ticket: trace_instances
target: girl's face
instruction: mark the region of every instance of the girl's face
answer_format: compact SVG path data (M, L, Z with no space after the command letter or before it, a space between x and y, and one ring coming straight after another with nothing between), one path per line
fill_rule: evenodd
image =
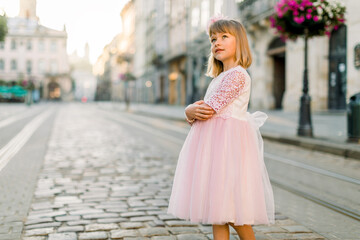
M224 63L228 60L235 60L236 48L236 38L232 35L229 33L215 33L211 35L211 50L214 57L216 59Z

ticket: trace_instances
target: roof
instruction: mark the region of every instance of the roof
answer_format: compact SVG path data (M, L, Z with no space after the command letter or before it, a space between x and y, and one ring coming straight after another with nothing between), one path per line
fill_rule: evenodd
M14 18L9 18L7 19L8 31L8 36L36 36L57 37L67 37L67 32L65 31L60 31L49 28L39 24L36 20L19 17L12 17Z

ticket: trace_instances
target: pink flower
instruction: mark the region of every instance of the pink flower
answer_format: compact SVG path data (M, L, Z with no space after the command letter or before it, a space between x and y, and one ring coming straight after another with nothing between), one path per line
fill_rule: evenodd
M294 17L293 19L296 23L300 24L299 19L299 17Z
M331 35L332 34L328 31L325 31L325 33L329 38Z
M276 21L274 17L272 16L271 15L269 19L271 23L271 27L275 27L276 23Z
M339 26L337 25L335 25L334 28L334 30L338 30Z
M296 23L300 24L304 22L305 20L304 16L299 16L301 17L294 17L294 19L293 19Z
M319 19L319 17L317 16L313 16L313 19L316 23Z
M312 11L312 9L310 8L306 10L308 11L306 12L311 13Z
M308 6L312 6L313 4L311 1L307 0L303 0L304 7Z
M313 16L309 13L307 14L306 15L306 19L311 19L312 17Z
M299 14L299 12L298 11L294 11L293 14L294 16L298 16Z

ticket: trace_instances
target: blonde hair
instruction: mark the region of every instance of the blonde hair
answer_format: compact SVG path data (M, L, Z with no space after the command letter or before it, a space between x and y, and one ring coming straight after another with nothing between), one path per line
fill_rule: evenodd
M245 29L241 23L236 20L232 20L222 19L213 23L209 26L208 33L211 43L211 38L212 34L217 33L228 33L234 36L236 40L236 47L235 60L236 64L241 66L246 69L251 65L252 61L252 57ZM208 63L206 76L213 77L217 77L224 70L222 62L214 58L212 52L210 52Z

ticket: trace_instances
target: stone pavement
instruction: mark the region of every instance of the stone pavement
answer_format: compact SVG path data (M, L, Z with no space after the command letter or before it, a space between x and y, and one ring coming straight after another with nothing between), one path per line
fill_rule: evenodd
M141 134L137 134L131 127L110 121L100 113L91 108L78 105L69 105L60 110L54 125L43 167L39 176L36 189L23 231L23 240L30 240L120 239L129 240L193 240L212 239L212 229L211 225L198 224L178 219L173 216L166 214L178 153L166 151L154 141L147 141ZM276 213L276 224L270 226L262 225L253 226L257 239L324 239L323 237L300 225L280 213ZM231 228L231 239L239 239L235 232Z
M344 112L316 112L312 113L312 121L314 138L302 137L297 136L298 118L298 112L287 112L275 110L260 110L266 113L269 117L265 124L261 128L261 132L264 139L274 140L280 142L304 147L310 149L329 153L360 160L360 143L347 143L347 114ZM179 120L184 121L184 106L160 104L131 103L130 107L130 111L133 112L175 120ZM125 110L125 105L121 102L100 102L99 105L103 107L114 108L121 110ZM250 113L257 110L249 109Z

